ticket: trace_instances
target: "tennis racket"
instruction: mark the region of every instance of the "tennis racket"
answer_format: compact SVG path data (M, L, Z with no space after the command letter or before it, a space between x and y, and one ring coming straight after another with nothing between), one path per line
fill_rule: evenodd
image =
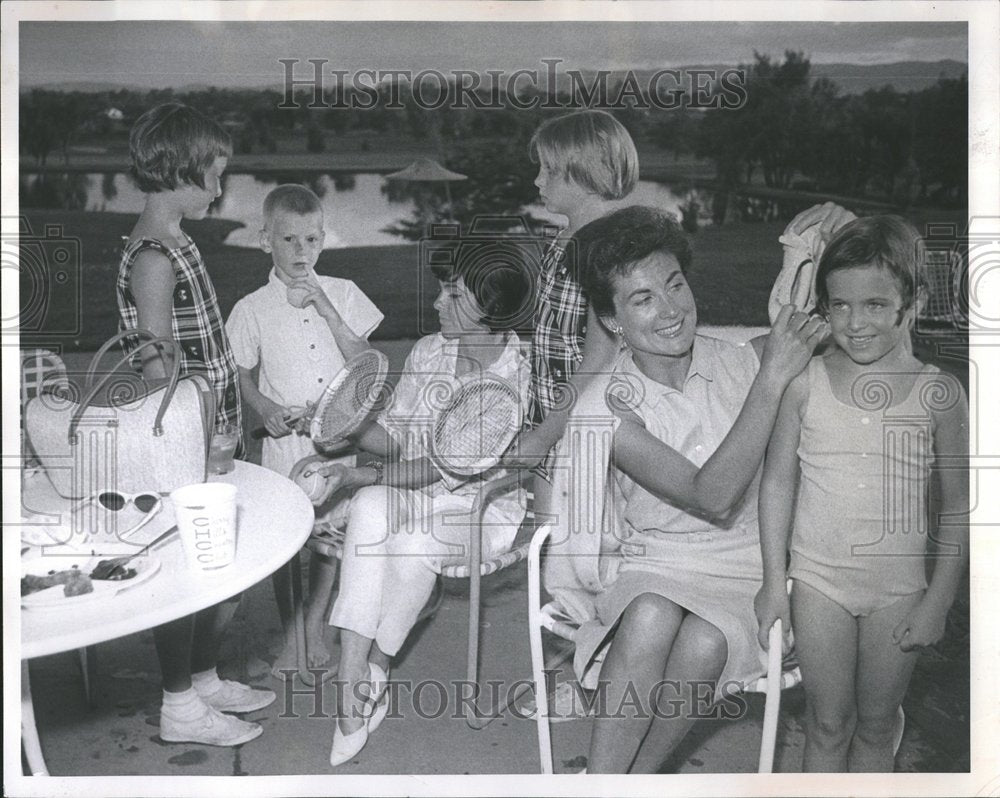
M488 376L463 384L450 399L435 421L431 442L431 456L433 461L448 472L461 476L469 476L482 473L495 465L510 445L521 426L522 412L519 396L508 383L496 377Z
M288 424L302 422L308 424L311 439L320 446L329 446L341 440L356 430L379 404L387 380L388 362L384 354L371 348L362 352L350 359L335 376L316 403L305 410L287 416L285 420ZM264 426L252 431L253 438L262 438L269 434Z

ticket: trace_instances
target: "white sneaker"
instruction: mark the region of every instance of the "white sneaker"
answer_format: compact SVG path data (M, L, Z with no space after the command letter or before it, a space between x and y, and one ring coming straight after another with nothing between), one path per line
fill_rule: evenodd
M273 691L265 689L256 689L244 684L229 680L220 680L218 689L211 693L203 693L195 686L196 691L204 702L220 712L246 713L267 707L276 700L276 695Z
M161 710L160 727L160 738L166 742L190 742L221 746L234 746L249 742L262 734L263 729L259 724L249 722L223 714L210 706L206 706L204 713L191 720L182 721L174 719Z

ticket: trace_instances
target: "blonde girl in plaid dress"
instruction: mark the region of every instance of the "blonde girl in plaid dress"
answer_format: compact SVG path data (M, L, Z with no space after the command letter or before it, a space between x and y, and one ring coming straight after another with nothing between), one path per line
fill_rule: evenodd
M157 106L141 116L130 133L130 153L133 177L146 196L145 206L124 247L116 286L122 331L143 329L178 342L181 352L181 373L203 373L214 387L217 407L215 423L241 423L238 374L225 332L213 286L195 242L180 228L181 220L204 218L211 203L221 194L221 178L232 150L229 136L219 125L188 106L174 103ZM262 726L223 713L250 712L267 706L276 699L273 692L218 678L216 665L221 628L236 606L232 601L153 629L163 682L163 704L160 719L160 738L168 742L191 742L227 746L245 743L262 734ZM165 378L172 366L172 356L145 349L142 354L142 372L147 379ZM138 341L126 338L125 351L133 351Z
M529 393L529 419L533 429L519 439L519 463L538 467L539 478L535 480L536 507L543 511L548 504L551 461L546 455L563 433L572 394L583 386L580 380L609 367L618 349L616 341L595 318L579 283L575 253L566 246L578 228L623 206L638 182L638 156L628 131L607 112L590 110L560 116L541 125L531 140L531 156L540 166L535 182L547 211L567 216L568 224L552 241L543 258L538 279L531 357L532 376ZM574 376L576 385L566 388Z

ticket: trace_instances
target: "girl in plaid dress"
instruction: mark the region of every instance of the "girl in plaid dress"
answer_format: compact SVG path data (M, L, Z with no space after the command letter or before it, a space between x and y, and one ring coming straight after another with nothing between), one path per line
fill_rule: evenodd
M145 206L123 250L117 283L121 331L143 329L178 342L181 352L181 373L201 373L214 385L217 409L215 423L240 424L240 400L237 371L212 284L196 244L181 228L181 220L204 218L211 203L221 194L221 178L232 150L229 136L217 123L179 102L157 106L139 117L130 134L130 154L133 177L146 196ZM221 628L237 605L231 601L153 629L164 684L159 736L165 741L232 746L247 742L262 734L262 726L223 713L252 711L269 706L276 694L217 677L216 664ZM147 379L165 378L172 368L171 355L147 349L142 352L142 372ZM135 350L136 339L125 339L126 352Z
M578 280L575 252L567 246L574 233L586 224L624 206L638 181L638 156L628 131L607 112L590 110L560 116L541 125L531 140L531 156L540 166L535 182L547 211L567 216L568 224L551 242L542 260L537 285L531 357L532 374L529 393L529 418L532 429L520 436L518 463L538 467L535 483L536 508L544 512L549 502L552 461L547 454L562 435L572 397L582 388L587 376L606 370L617 352L617 342L594 317Z

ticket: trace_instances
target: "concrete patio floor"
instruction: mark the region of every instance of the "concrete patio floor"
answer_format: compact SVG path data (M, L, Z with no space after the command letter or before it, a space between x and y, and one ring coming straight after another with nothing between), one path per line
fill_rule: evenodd
M265 726L262 737L238 748L163 743L158 737L159 675L150 632L98 645L94 707L86 707L77 653L73 652L32 660L30 669L38 729L52 776L164 775L251 776L303 774L538 774L535 722L511 710L481 731L469 730L454 699L464 678L467 612L466 582L447 580L444 600L437 615L417 629L391 676L398 684L394 709L363 751L351 762L333 770L328 763L336 690L326 684L319 698L295 681L296 696L269 672L281 636L271 585L265 581L247 592L223 643L222 674L276 690L279 700L270 707L247 716ZM897 772L968 771L968 627L953 617L949 637L940 647L923 655L905 704L909 721L897 761ZM484 580L484 608L482 620L481 681L497 680L502 695L530 676L526 623L525 567L521 564ZM735 720L699 721L662 772L694 774L755 772L763 709L762 696L750 695L745 716ZM784 692L775 768L779 772L797 772L801 764L803 696L799 687ZM552 725L555 772L572 774L586 765L591 720L580 718ZM442 707L442 689L449 696Z

